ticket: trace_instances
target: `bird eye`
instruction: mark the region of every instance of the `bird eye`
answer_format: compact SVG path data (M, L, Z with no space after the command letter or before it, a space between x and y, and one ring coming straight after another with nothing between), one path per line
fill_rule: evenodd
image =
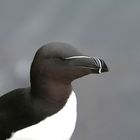
M62 61L66 60L65 59L61 57L58 57L56 58Z
M64 60L62 57L56 57L53 59L55 63L59 64L63 64Z

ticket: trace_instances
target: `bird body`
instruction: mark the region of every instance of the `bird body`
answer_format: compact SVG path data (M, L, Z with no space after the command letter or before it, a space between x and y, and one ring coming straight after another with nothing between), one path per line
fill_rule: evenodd
M45 119L39 123L21 130L13 134L12 138L8 139L9 140L46 140L69 140L72 135L73 132L75 127L77 115L77 101L76 96L74 92L73 90L65 106L57 113ZM41 139L40 137L41 135Z
M31 66L30 75L30 82L31 84L29 88L16 89L0 97L0 140L5 140L9 138L9 140L56 140L69 140L74 130L77 115L76 110L76 97L71 85L72 81L83 76L94 73L98 73L107 72L108 69L104 61L101 59L84 55L72 46L66 43L60 43L50 43L41 47L36 53Z

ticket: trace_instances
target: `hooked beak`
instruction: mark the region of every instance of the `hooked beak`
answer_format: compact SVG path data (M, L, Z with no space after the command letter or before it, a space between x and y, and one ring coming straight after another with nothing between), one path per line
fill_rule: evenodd
M98 58L98 57L81 56L72 56L70 57L66 57L65 60L68 60L70 65L75 66L79 66L81 67L90 69L92 72L93 73L99 73L99 74L103 72L108 72L109 70L107 66L103 60Z

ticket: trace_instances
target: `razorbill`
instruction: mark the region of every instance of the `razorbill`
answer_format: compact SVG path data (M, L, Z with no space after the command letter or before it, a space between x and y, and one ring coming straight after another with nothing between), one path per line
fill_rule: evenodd
M31 66L30 73L30 87L24 88L16 89L0 97L0 140L7 140L5 139L14 140L69 140L74 130L76 121L77 113L76 109L77 109L76 103L77 103L75 94L72 89L71 82L76 79L89 74L94 73L98 73L107 72L108 68L104 61L96 57L90 57L81 53L72 46L66 43L54 42L56 43L50 43L41 47L36 53Z

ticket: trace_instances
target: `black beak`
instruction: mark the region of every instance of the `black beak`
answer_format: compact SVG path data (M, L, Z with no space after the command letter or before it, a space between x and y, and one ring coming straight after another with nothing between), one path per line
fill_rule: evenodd
M92 72L93 73L97 73L108 72L109 70L107 66L103 60L96 57L82 56L71 56L73 57L68 57L64 59L67 60L68 60L70 65L75 66L79 66L81 67L90 69Z
M95 65L97 65L99 70L98 73L106 72L110 71L109 70L105 62L104 61L104 60L103 60L95 57L91 59L94 59L95 62L93 62L97 64Z

